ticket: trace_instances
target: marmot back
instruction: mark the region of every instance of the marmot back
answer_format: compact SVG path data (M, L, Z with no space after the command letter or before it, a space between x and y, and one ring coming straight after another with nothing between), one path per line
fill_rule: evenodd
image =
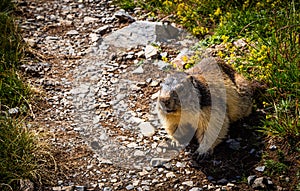
M162 85L158 99L158 115L167 132L172 139L182 143L188 143L194 135L199 143L198 153L204 153L213 149L226 136L228 129L230 123L247 116L251 113L252 103L252 90L249 82L240 75L236 73L234 69L220 60L213 58L206 58L192 68L184 72L177 72L172 74L167 77Z

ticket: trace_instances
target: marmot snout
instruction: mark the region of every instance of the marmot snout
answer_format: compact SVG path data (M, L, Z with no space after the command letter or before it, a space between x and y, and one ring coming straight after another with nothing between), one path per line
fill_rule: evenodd
M165 80L161 87L157 105L158 111L158 115L167 132L173 140L183 143L187 143L195 136L199 144L197 151L201 154L213 149L226 136L230 122L233 122L243 117L247 116L251 113L252 103L252 91L248 81L238 74L228 65L220 61L213 58L206 58L192 68L184 72L177 72L168 76Z

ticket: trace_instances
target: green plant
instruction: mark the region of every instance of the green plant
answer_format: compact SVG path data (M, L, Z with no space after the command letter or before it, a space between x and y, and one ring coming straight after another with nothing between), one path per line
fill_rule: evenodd
M42 182L41 178L45 173L49 171L46 167L50 167L54 164L54 160L51 159L52 157L49 151L43 142L39 141L36 135L29 131L24 127L23 122L18 120L7 117L1 117L0 120L0 183L9 185L15 189L19 180L28 179L37 183Z
M274 175L281 174L287 170L288 168L288 166L281 162L277 162L273 160L266 160L265 163L265 165L267 169L266 173L269 175Z

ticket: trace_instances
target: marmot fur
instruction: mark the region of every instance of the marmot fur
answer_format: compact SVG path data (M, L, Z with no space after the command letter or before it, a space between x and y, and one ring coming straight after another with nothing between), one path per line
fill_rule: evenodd
M220 143L227 133L230 123L247 116L251 113L252 105L252 98L253 92L249 82L240 75L236 73L234 69L219 59L212 58L206 58L192 68L184 72L176 72L168 76L162 84L157 103L158 115L160 120L169 136L175 141L181 144L188 144L193 137L197 139L199 146L197 150L201 155L208 151L212 151L215 146Z

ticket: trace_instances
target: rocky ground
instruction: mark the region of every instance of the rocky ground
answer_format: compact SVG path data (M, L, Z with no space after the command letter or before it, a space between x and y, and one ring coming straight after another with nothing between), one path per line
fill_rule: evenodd
M194 143L183 150L170 147L170 142L166 137L166 132L162 129L155 112L155 103L160 84L164 78L172 69L162 58L174 59L180 53L186 52L196 41L183 31L167 23L154 23L147 13L139 9L129 14L121 10L110 1L100 0L78 1L66 0L29 0L18 3L22 16L19 21L22 29L22 34L29 47L28 64L22 66L30 84L41 97L33 108L32 117L33 117L32 128L41 133L54 149L53 154L57 164L55 178L42 189L55 191L64 190L190 190L251 190L263 188L285 190L286 183L275 185L273 180L263 175L264 166L259 164L264 143L261 138L251 127L257 123L259 114L255 113L245 120L233 124L227 139L215 151L213 155L201 159L194 151ZM270 149L277 149L272 144Z

